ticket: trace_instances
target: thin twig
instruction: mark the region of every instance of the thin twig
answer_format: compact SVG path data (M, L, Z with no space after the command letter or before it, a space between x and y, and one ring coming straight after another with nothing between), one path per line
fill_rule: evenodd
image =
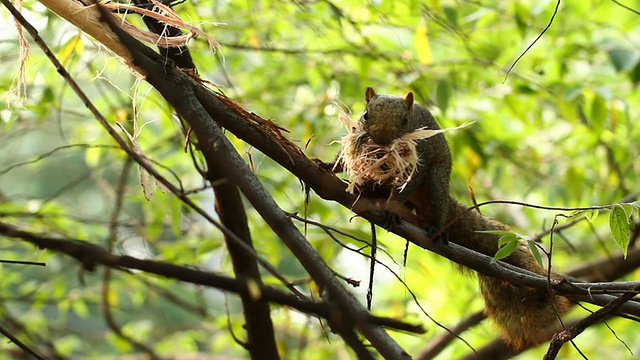
M376 261L377 239L375 224L370 223L371 227L371 236L370 259L370 263L369 282L366 296L367 302L367 310L371 311L371 307L373 298L374 276L375 267Z
M26 261L16 260L12 260L0 259L0 263L13 264L26 265L45 266L46 266L46 263L42 262Z
M535 44L546 32L552 24L558 11L559 6L561 1L557 0L555 8L553 13L547 25L531 44L524 50L512 64L509 68L505 74L505 79L504 77L503 83L505 83L511 71L519 61Z
M36 359L41 360L45 360L46 358L42 356L28 346L22 342L16 337L14 336L7 330L4 327L0 326L0 333L2 334L15 344L21 349Z

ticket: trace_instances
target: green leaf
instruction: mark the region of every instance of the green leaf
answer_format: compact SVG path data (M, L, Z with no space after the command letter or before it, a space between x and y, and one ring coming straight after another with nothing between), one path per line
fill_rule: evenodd
M591 114L591 122L595 124L599 128L601 128L603 123L606 118L608 114L608 110L606 104L605 99L599 95L595 95L592 103Z
M638 58L637 54L633 51L621 48L615 48L608 51L608 54L613 65L616 71L619 72L629 69L636 64Z
M526 241L533 241L532 237L530 236L517 233L514 232L514 235L518 237L516 238Z
M570 164L566 172L564 184L565 182L565 188L568 194L572 198L579 198L581 191L579 187L573 185L576 184L583 183L584 179L584 169Z
M197 249L197 255L199 256L203 254L205 254L221 247L221 242L212 240L210 239L206 239L200 242L199 241L199 245Z
M615 205L611 212L609 216L609 224L612 236L619 246L623 252L625 260L627 255L628 247L630 240L630 232L628 218L623 207L620 205Z
M518 239L517 235L514 233L510 233L501 237L498 242L498 247L500 248L504 246L509 244L514 241L517 241Z
M621 203L620 206L624 209L626 217L628 218L632 215L633 211L633 206L629 203Z
M515 16L515 23L517 27L519 33L521 37L525 37L528 30L529 30L530 26L527 22L530 15L528 11L525 6L518 2L514 2Z
M579 86L568 86L564 92L562 98L562 100L566 102L573 103L577 101L583 94L583 88Z
M541 255L538 247L535 242L536 241L530 240L526 240L527 244L537 263L542 267L544 267Z
M182 211L180 202L175 197L170 200L171 205L170 209L171 221L171 226L173 233L177 238L181 237L182 233Z
M515 92L519 94L536 94L537 92L538 91L531 86L532 85L526 84L518 84L515 88Z
M637 62L637 63L629 73L629 77L632 83L637 86L640 81L640 61Z
M563 216L559 216L558 219L559 223L562 224L566 223L581 217L585 214L584 213L583 211L574 211L574 212L570 214L571 215L565 217Z
M438 105L444 114L448 108L450 99L452 92L451 86L450 86L449 82L445 81L438 81L437 89L436 92L436 96Z
M80 300L76 300L71 302L71 308L75 314L82 318L87 318L90 314L89 310L86 303L84 301Z
M518 239L514 234L506 235L499 240L499 244L500 248L499 249L492 260L492 263L507 257L515 250L518 244Z
M558 99L557 104L559 110L562 116L567 120L571 122L577 122L579 119L577 110L575 102L565 101L560 100L562 99Z
M640 212L640 201L636 201L631 203L630 204L634 210L638 211L639 214Z
M455 27L458 25L458 15L455 7L451 6L443 6L443 11L448 22L451 24Z
M600 213L599 211L595 209L591 209L584 212L585 217L589 222L593 223L593 221L597 218Z

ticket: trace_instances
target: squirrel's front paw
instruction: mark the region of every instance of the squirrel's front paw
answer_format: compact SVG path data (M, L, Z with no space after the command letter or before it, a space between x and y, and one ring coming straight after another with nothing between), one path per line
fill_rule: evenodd
M389 231L390 230L392 226L397 225L401 223L401 219L399 215L395 213L388 210L382 210L382 215L384 219L383 222L382 226L385 230Z
M448 233L444 232L435 237L433 242L437 245L447 245L449 240L448 237ZM428 238L432 238L438 233L439 229L434 226L430 224L427 224L423 229L425 232Z

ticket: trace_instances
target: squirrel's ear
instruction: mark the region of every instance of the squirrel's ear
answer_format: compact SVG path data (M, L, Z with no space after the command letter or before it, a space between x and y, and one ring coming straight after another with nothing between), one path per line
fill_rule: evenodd
M365 90L365 95L366 103L370 103L369 102L373 97L375 94L375 92L373 88L371 87L367 87L366 92Z
M414 99L413 92L409 91L405 96L405 103L406 101L408 111L410 112L412 108L414 103Z

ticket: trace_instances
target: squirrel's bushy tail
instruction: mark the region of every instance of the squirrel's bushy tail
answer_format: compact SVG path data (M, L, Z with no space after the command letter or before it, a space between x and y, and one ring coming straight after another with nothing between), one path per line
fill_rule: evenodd
M568 310L571 305L567 298L551 294L537 289L515 286L500 280L478 274L481 292L485 302L485 312L496 324L500 329L504 341L515 349L520 349L549 341L554 332L560 329L559 317Z
M480 289L486 305L485 312L498 326L506 343L516 349L539 344L549 340L552 334L560 328L559 316L565 313L571 307L571 303L567 298L549 293L543 290L514 285L498 279L478 274ZM450 241L493 257L498 248L499 235L477 232L489 230L508 230L507 226L497 221L485 217L474 210L466 213L447 230ZM541 267L525 245L521 244L505 261L513 265L523 268L541 275L546 275L546 270ZM452 199L450 209L450 214L458 214L466 210L465 206ZM562 279L560 275L551 275L555 279Z

